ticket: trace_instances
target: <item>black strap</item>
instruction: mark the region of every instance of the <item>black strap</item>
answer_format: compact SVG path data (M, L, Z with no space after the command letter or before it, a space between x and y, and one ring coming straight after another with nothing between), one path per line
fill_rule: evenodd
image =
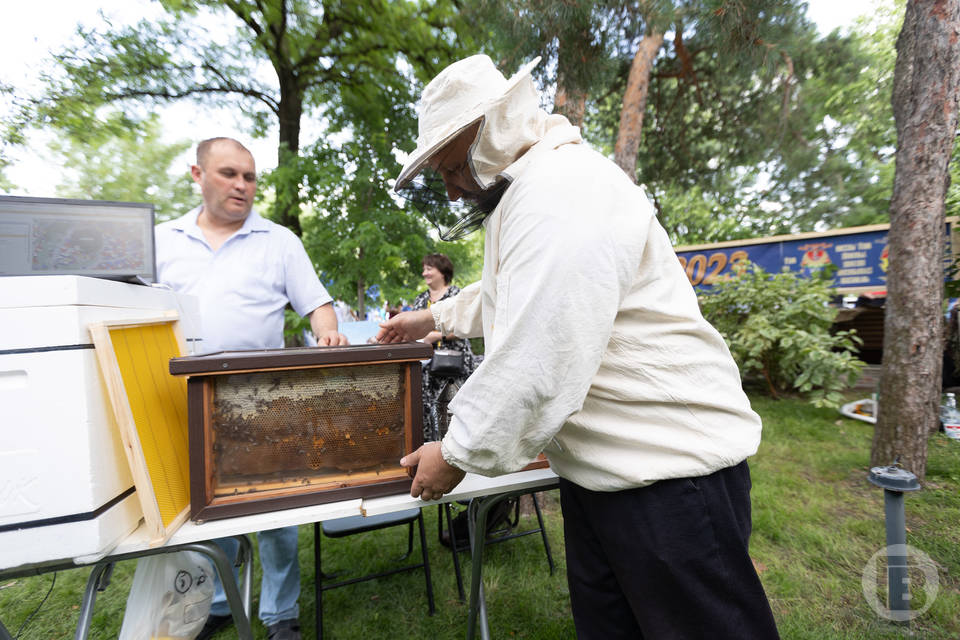
M135 487L131 485L128 489L93 511L88 512L35 520L0 526L0 533L62 524L92 520L98 517L130 495L135 491Z
M75 344L73 345L62 345L14 349L0 350L0 355L7 355L44 352L63 351L93 349L96 347L92 344Z

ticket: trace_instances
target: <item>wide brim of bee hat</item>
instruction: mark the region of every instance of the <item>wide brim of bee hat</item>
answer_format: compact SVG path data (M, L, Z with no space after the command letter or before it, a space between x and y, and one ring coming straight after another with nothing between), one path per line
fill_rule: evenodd
M529 75L542 58L537 57L525 64L507 81L488 56L479 54L461 60L448 66L426 86L421 97L419 112L417 147L410 155L396 181L395 190L399 191L422 170L425 164L448 143L464 130L483 118L488 108L499 101Z

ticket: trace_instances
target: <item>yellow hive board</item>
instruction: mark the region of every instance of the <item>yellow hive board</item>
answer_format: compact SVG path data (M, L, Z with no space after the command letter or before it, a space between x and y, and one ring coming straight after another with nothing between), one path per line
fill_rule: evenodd
M187 518L190 504L187 393L185 378L172 376L167 368L170 358L183 356L186 350L177 315L171 312L162 317L144 320L94 323L89 327L137 491L152 544L157 545L166 541Z

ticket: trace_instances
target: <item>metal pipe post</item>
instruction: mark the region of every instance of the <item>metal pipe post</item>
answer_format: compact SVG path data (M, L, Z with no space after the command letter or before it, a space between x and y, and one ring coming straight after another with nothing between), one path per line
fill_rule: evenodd
M904 493L884 488L887 555L888 599L889 606L893 620L904 621L909 619L910 608L909 571L906 544Z
M888 603L890 618L899 622L908 622L911 616L910 603L908 557L906 539L904 492L920 490L920 486L915 475L904 469L895 461L892 465L885 467L875 467L871 469L868 478L871 483L884 489L885 518L887 553Z

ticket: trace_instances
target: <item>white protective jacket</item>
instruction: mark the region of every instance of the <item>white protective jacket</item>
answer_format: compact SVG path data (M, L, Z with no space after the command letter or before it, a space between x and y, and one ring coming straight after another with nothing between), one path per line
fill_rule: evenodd
M757 451L762 426L742 389L738 370L721 336L701 315L694 292L642 188L633 184L615 164L581 143L577 129L552 117L543 138L503 172L514 181L486 222L485 257L481 281L464 288L459 295L431 307L443 333L485 338L485 358L449 406L454 416L441 448L446 461L464 470L489 476L519 470L543 450L558 475L591 490L611 491L647 485L661 479L704 475L738 463Z

